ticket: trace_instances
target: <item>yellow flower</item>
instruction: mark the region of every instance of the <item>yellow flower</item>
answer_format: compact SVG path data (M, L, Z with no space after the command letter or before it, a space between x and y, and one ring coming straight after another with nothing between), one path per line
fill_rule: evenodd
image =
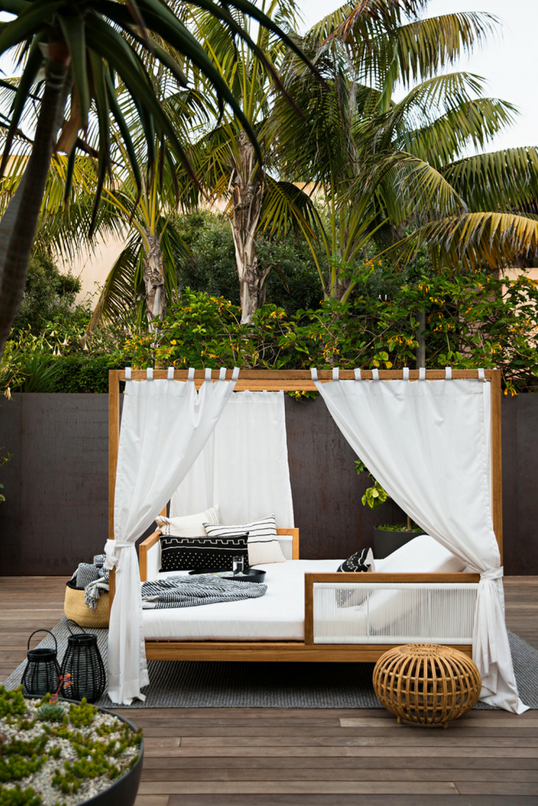
M175 345L177 345L177 341L174 339L175 340L171 340L170 344Z

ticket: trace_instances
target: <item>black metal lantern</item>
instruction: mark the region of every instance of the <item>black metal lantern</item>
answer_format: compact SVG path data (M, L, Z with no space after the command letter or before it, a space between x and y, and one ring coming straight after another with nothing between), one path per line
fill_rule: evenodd
M58 691L61 673L57 658L57 643L56 638L50 631L44 629L34 631L28 639L27 665L22 678L23 696L35 695L41 697L48 693L54 694ZM52 636L54 640L55 648L41 647L29 650L31 638L38 632L45 632Z
M103 662L97 644L97 638L96 634L86 633L75 621L70 622L81 629L82 633L73 633L68 620L69 635L67 648L62 662L61 671L64 681L63 696L67 699L79 700L86 698L88 702L92 703L96 701L104 691L106 683L106 675ZM70 685L66 687L65 682L68 673L70 677Z

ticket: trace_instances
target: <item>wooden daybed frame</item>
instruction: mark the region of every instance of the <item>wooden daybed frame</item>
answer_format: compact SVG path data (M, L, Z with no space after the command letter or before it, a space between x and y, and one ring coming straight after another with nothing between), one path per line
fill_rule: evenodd
M179 660L345 662L374 662L395 644L314 644L314 584L319 583L342 583L344 574L338 573L306 573L305 578L305 641L190 641L152 640L146 641L146 657L151 660ZM484 370L485 381L492 383L491 406L492 515L494 529L502 559L502 467L501 444L501 374L499 370ZM317 391L308 370L278 371L274 370L242 370L234 391ZM109 538L114 540L114 496L120 425L120 382L125 380L125 371L112 369L109 373ZM478 583L481 575L473 573L399 574L368 573L368 583ZM140 546L141 577L145 576L146 551L160 538L157 531ZM279 533L293 536L293 559L299 559L299 529L280 529ZM452 379L478 379L477 370L453 370ZM402 379L402 371L379 371L379 380ZM427 370L426 380L442 380L446 378L443 370ZM146 381L146 370L132 370L131 381ZM365 583L364 575L348 573L345 581ZM205 370L195 371L195 382L198 389L205 380ZM318 371L318 377L321 382L332 381L332 371ZM340 380L354 380L354 373L350 370L340 370ZM154 370L154 379L167 379L167 370ZM176 370L174 379L187 380L187 370ZM453 646L471 657L472 645ZM409 380L419 380L419 370L410 370ZM371 370L362 370L362 377L366 380L373 378ZM111 571L110 602L114 595L114 575ZM218 379L218 370L212 372L212 379ZM231 370L226 377L231 379Z

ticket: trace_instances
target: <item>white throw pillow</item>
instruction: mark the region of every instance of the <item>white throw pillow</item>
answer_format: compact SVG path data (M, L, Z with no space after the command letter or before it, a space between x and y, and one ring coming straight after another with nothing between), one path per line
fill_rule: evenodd
M264 564L284 562L286 561L277 537L275 516L271 515L266 518L238 525L221 525L215 526L207 522L203 524L208 535L216 537L241 535L248 532L249 565L252 566Z
M198 537L203 533L204 523L211 524L218 524L220 521L220 514L218 505L214 505L213 507L205 511L192 515L169 518L163 516L159 516L155 519L164 536L193 537Z

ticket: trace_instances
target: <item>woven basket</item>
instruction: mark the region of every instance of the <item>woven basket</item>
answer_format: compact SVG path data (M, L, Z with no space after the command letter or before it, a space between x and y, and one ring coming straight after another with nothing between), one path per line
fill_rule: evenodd
M428 724L441 723L445 729L449 721L460 717L471 709L478 701L481 689L481 679L478 669L472 660L462 652L438 645L416 644L391 649L379 658L373 671L373 684L376 695L385 708L396 715L400 723L404 720L417 723Z
M82 627L99 628L107 628L109 624L109 594L106 592L102 593L99 599L95 610L90 609L85 603L84 594L84 590L72 588L67 583L64 604L64 612L67 618L72 620Z

